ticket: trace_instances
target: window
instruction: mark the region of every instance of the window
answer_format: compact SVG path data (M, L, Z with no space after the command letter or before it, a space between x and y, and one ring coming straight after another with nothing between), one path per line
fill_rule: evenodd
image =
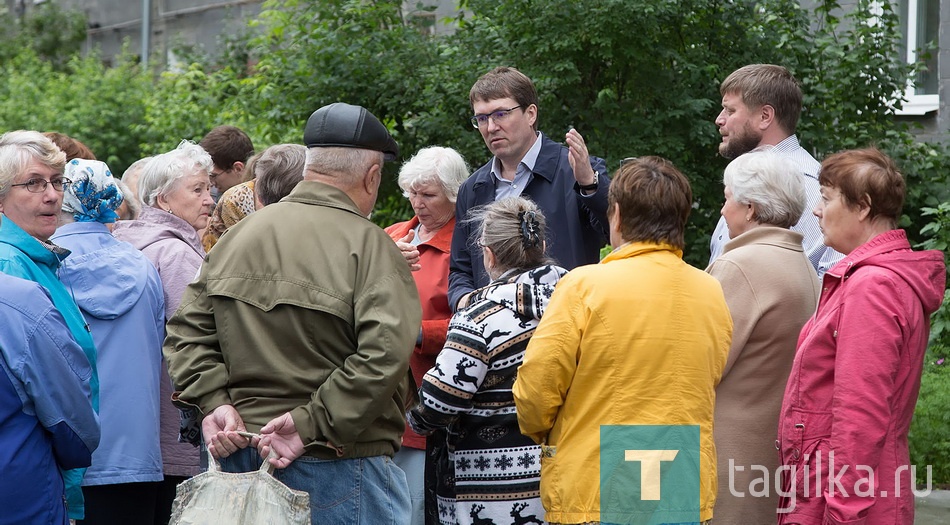
M905 115L921 115L937 110L939 105L938 92L939 79L937 63L937 52L939 16L939 0L898 0L897 9L902 37L901 51L908 62L917 62L920 50L928 51L925 60L925 70L920 71L909 84L905 94L907 100L898 114Z

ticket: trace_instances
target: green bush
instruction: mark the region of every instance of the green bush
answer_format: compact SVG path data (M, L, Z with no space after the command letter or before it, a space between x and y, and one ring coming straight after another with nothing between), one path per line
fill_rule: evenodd
M927 481L927 465L932 466L932 482L934 487L950 488L950 352L947 347L931 347L924 367L919 397L909 435L911 464L916 466L917 482L922 488Z
M921 381L921 388L909 435L912 464L917 466L918 485L926 481L926 464L933 467L933 483L938 486L950 487L950 291L949 289L939 310L933 315L930 337L930 343ZM950 246L950 202L943 202L934 207L926 207L921 210L921 218L929 221L920 233L926 238L919 248L940 250L947 254Z

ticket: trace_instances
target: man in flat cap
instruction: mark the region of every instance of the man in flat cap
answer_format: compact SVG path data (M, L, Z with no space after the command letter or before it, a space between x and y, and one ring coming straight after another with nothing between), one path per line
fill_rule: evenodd
M405 474L391 461L404 431L403 407L408 391L408 363L422 319L415 285L404 258L386 233L367 219L376 201L384 161L396 158L399 148L379 120L362 107L337 102L319 109L310 116L303 137L308 150L304 179L284 200L260 210L230 229L204 262L196 282L188 287L178 311L168 324L164 351L173 381L180 387L179 402L195 405L203 413L202 431L209 450L227 472L255 471L270 453L277 477L291 488L310 492L312 523L389 523L408 523L410 506ZM262 437L249 439L237 433L246 430Z

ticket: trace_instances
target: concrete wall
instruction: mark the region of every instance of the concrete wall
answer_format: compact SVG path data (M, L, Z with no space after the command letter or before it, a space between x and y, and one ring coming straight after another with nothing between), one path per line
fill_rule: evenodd
M173 50L180 45L192 46L214 57L222 37L230 33L244 33L248 31L247 22L259 15L264 0L31 0L6 0L7 8L14 12L28 10L38 3L53 2L64 8L83 11L87 16L89 27L85 51L98 47L107 61L120 52L124 42L128 42L132 53L139 54L142 48L142 34L143 4L150 5L150 60L165 65L174 63ZM452 26L444 23L445 19L454 17L457 12L456 0L423 0L422 3L436 6L435 13L427 16L435 22L434 33L443 33L453 30ZM411 17L415 12L418 0L406 0L405 13Z
M221 36L231 32L243 31L248 21L260 13L262 0L152 0L145 2L138 0L57 0L58 4L66 8L79 9L86 13L89 26L86 48L99 47L106 59L119 53L124 42L128 42L135 54L141 53L143 4L150 4L150 59L166 65L170 60L169 54L177 43L194 45L212 54L216 50Z
M898 117L903 121L920 125L920 130L916 132L922 140L935 141L945 141L950 140L950 106L948 106L948 98L950 98L950 0L940 0L940 17L938 37L940 44L937 51L938 69L938 82L939 106L938 110L919 117Z

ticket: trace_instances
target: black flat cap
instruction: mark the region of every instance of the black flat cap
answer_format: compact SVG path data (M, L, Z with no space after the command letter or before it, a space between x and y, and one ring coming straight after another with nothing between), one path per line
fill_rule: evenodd
M304 143L306 147L347 147L373 150L383 152L387 161L396 160L399 152L398 146L386 128L372 113L360 106L338 102L320 108L309 117L304 132Z

